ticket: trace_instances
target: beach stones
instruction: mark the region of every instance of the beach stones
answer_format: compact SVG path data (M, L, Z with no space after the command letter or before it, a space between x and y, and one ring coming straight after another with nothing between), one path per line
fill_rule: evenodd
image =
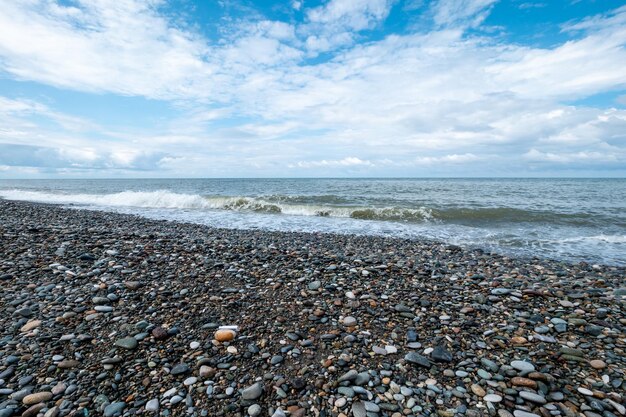
M625 380L620 362L624 344L621 332L626 323L623 305L615 298L614 289L623 286L624 269L511 258L475 250L451 249L441 243L359 236L214 229L99 212L67 211L53 206L20 204L0 200L0 216L1 240L0 273L12 276L0 285L1 323L6 331L0 344L0 414L52 417L89 414L188 416L237 415L282 416L333 415L469 417L560 416L610 417L623 416ZM34 235L23 222L30 220L47 225ZM81 253L94 253L95 261L77 262ZM64 258L50 257L66 241ZM21 329L32 320L42 323L22 333ZM570 300L572 307L562 307L557 300ZM245 332L224 324L236 322Z

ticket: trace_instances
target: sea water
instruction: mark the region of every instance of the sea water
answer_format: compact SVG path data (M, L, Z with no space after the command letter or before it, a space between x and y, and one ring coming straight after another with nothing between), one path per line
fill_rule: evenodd
M509 255L529 257L537 256L569 261L626 265L626 179L112 179L108 180L0 180L0 198L60 204L79 209L93 209L135 214L149 218L182 221L226 228L341 233L390 236L415 239L433 239L467 247L476 247Z

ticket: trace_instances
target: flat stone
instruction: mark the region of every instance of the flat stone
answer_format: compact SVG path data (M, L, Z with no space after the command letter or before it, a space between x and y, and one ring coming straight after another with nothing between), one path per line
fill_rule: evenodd
M470 388L472 392L476 395L480 397L484 397L486 394L486 392L480 385L476 384L472 384Z
M257 404L253 404L248 408L247 412L250 417L257 417L261 415L262 411L262 410L261 406Z
M147 402L145 406L145 410L149 412L157 412L159 409L159 400L155 398Z
M179 375L184 374L189 372L190 370L189 366L183 363L179 363L181 364L177 364L171 369L170 373L173 375Z
M367 417L367 412L364 403L360 401L358 401L353 403L352 408L352 415L355 417Z
M104 416L107 417L112 417L120 415L122 412L126 407L126 403L124 402L114 402L105 407L104 412Z
M544 404L548 401L542 396L531 392L525 391L521 391L519 394L520 397L528 401L529 401L540 404Z
M591 366L595 369L603 369L607 366L605 362L601 360L599 360L595 359L597 360L592 360L589 362Z
M47 392L43 391L45 392L40 392L31 394L24 397L22 401L24 405L28 406L43 402L50 400L53 396L52 392Z
M431 356L436 362L451 362L453 359L453 355L442 346L438 346L433 349Z
M483 400L489 402L493 403L497 403L501 402L503 398L499 395L495 394L488 394L483 397Z
M39 327L41 324L42 323L41 320L31 320L22 326L20 330L22 332L28 332Z
M358 375L358 373L356 370L352 369L353 370L350 370L341 376L339 377L338 382L351 381L356 379Z
M131 337L129 337L125 338L119 339L114 342L115 346L130 350L134 349L138 346L138 342L135 338Z
M57 367L61 369L71 369L76 367L79 366L80 363L76 360L63 360L57 364Z
M539 415L521 410L515 410L512 414L516 417L540 417Z
M535 370L535 366L531 363L526 361L516 360L511 362L511 366L519 371L524 372L532 372Z
M417 352L410 352L406 354L404 359L408 362L427 368L429 368L432 366L429 360L425 357L416 353Z
M256 383L248 387L242 391L241 396L244 400L255 400L259 398L263 393L263 385L259 382Z
M319 279L308 284L308 289L312 291L318 290L321 286L321 281L320 283Z
M342 323L343 325L347 327L351 327L356 326L357 322L356 318L352 316L347 316L343 318Z

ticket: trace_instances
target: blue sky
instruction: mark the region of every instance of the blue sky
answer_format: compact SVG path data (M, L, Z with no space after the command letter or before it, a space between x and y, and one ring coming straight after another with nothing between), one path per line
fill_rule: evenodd
M626 176L626 7L621 0L327 0L323 1L179 0L168 2L156 0L26 0L0 3L0 178L163 177L490 176Z

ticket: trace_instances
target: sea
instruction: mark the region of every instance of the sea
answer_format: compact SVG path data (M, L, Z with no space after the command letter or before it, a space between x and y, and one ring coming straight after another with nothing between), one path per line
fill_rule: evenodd
M221 228L313 232L385 236L441 241L469 248L477 248L510 256L547 258L571 262L582 262L626 266L626 179L477 179L473 178L417 179L325 179L113 179L79 180L0 180L0 198L58 204L75 209L98 210L133 214L149 218L195 223Z

